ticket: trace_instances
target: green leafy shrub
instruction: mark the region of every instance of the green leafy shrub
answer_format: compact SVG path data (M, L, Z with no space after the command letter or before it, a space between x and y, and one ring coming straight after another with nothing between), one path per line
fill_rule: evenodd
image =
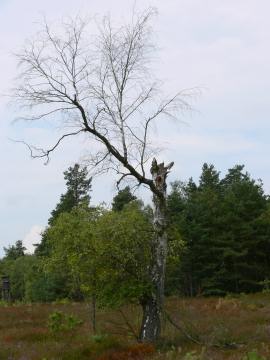
M206 351L205 347L203 347L200 352L199 354L197 351L193 351L189 352L184 355L183 360L200 360L205 359L204 355L205 353L205 349Z
M266 360L266 358L259 355L256 350L253 350L243 357L243 360Z
M73 330L82 324L82 320L79 319L73 315L65 314L63 312L59 311L55 311L49 315L48 326L49 330L54 334L57 334L63 332L61 331Z
M108 336L109 335L103 334L96 334L91 337L91 338L94 343L101 343L107 340Z
M0 300L0 307L6 307L10 305L9 303L3 300Z
M200 357L197 353L196 351L192 351L187 353L186 353L183 359L184 360L199 360L200 358Z

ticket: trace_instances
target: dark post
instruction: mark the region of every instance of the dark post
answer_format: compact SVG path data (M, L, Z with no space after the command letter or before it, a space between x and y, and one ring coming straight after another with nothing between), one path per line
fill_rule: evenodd
M9 302L11 300L10 291L10 281L8 276L2 276L2 300L5 301Z

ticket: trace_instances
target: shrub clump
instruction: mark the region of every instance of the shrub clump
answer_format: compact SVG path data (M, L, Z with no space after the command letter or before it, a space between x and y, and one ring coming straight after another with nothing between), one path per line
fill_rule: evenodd
M72 330L76 329L76 328L82 324L82 320L81 320L73 315L67 314L62 313L64 312L59 311L55 311L49 315L49 319L47 324L49 329L51 333L55 334L59 334L65 331Z

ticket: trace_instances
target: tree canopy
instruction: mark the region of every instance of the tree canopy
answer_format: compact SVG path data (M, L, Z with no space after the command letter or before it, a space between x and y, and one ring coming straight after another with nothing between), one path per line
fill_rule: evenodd
M172 186L172 191L169 196L168 205L169 214L171 223L178 227L185 243L185 249L182 257L179 281L182 285L182 291L187 295L206 294L224 294L230 292L246 292L260 290L260 280L268 277L270 263L268 258L270 221L269 214L269 199L264 193L261 181L256 181L244 170L244 166L238 165L228 170L224 178L220 179L219 173L215 169L213 165L204 164L198 186L191 179L186 183L175 182Z
M32 301L49 301L65 297L79 300L89 298L95 293L97 304L111 306L137 301L152 287L147 269L151 260L152 212L129 193L129 188L119 192L120 207L110 209L99 207L89 207L87 201L82 201L77 205L59 214L43 234L43 240L35 255L26 255L22 241L18 241L13 245L5 249L5 256L0 262L0 273L9 276L11 281L13 299L28 299ZM198 295L220 294L259 291L270 276L270 263L268 255L270 248L270 207L269 198L264 192L262 182L252 179L242 165L233 166L222 178L213 165L204 164L200 178L197 184L191 179L186 182L177 181L172 184L168 200L168 252L165 294ZM45 243L49 251L41 250ZM118 195L111 201L117 204Z

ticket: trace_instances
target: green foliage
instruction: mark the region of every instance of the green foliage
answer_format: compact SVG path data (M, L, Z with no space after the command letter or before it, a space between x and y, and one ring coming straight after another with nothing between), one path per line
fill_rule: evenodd
M0 301L0 307L5 307L9 306L9 303L7 301L1 300Z
M48 272L44 271L44 265L42 261L38 257L37 262L35 267L35 271L31 272L27 279L25 291L25 300L29 302L51 302L59 298L65 298L67 291L67 280L65 276L56 271L54 272Z
M150 290L150 286L148 270L151 259L151 242L153 234L152 226L149 221L148 217L138 203L131 203L120 212L108 212L99 218L96 225L96 251L98 262L98 297L100 302L104 305L118 306L124 303L131 302L138 302L140 298Z
M183 358L183 360L198 360L202 359L202 356L200 355L195 351L191 351L191 352L186 353Z
M4 247L5 257L3 257L7 260L16 260L16 259L25 255L25 251L26 249L23 245L22 241L21 240L17 240L19 241L16 241L15 245L10 246L7 248Z
M11 300L14 301L41 302L47 302L55 300L57 298L61 298L65 297L66 293L65 277L61 274L59 272L49 273L44 272L44 266L41 258L34 255L27 255L22 256L15 259L9 259L5 258L0 261L0 273L9 276L11 293Z
M68 191L63 195L52 216L49 225L42 235L42 242L38 246L34 255L26 255L22 240L5 249L5 256L0 262L0 274L9 276L11 283L11 294L14 301L46 302L66 298L78 300L96 298L98 304L104 306L117 306L130 302L136 303L152 289L148 271L151 263L153 230L152 225L152 208L146 207L130 193L129 186L122 190L113 198L112 211L99 207L89 207L89 192L91 188L91 182L86 169L76 164L64 173ZM178 181L173 183L168 199L168 251L166 275L166 294L205 295L221 295L262 290L269 293L270 251L270 200L264 193L261 182L253 180L240 164L230 169L222 179L213 165L204 164L198 185L191 179L186 183Z
M52 250L51 255L44 260L44 268L46 273L51 274L65 274L68 296L78 300L88 296L95 291L96 265L95 243L94 232L94 228L96 220L102 212L101 208L89 209L87 206L75 207L71 212L59 215L54 224L48 229L47 234L48 244Z
M61 214L70 212L73 208L83 205L89 207L91 186L92 178L88 174L87 167L82 167L77 163L64 172L64 179L66 180L67 192L61 195L60 200L55 209L51 212L51 216L48 221L49 227L44 231L42 235L41 243L36 246L35 254L39 256L50 256L51 249L48 243L48 230L50 226L52 226Z
M253 350L243 357L243 360L266 360L266 358L259 355L256 350Z
M91 189L91 183L92 179L89 175L86 167L81 168L81 167L77 162L73 167L69 167L69 169L64 172L64 179L66 180L67 192L61 195L60 201L52 212L51 217L48 221L49 225L52 225L53 223L60 214L65 212L69 212L76 206L78 206L83 203L89 205L90 198L89 193Z
M1 272L8 276L10 281L11 299L14 301L21 301L25 300L25 294L27 283L27 281L32 274L35 261L34 257L30 255L25 255L12 259L8 258L4 258L1 263Z
M67 314L62 313L64 312L59 311L55 311L49 315L48 323L47 324L50 331L54 334L60 334L64 331L74 330L75 329L82 324L82 320L81 320L73 315Z
M165 295L178 295L181 291L181 287L182 285L179 280L181 276L181 265L183 257L185 253L185 244L182 238L179 230L177 226L171 225L168 229L168 251L167 255L166 276L166 280Z
M149 284L148 269L151 258L151 250L152 228L147 214L138 202L136 202L125 206L121 212L110 211L100 208L88 208L84 206L74 208L71 212L61 214L52 226L47 230L48 243L52 250L50 257L46 258L45 265L46 274L64 273L69 285L69 293L72 297L81 293L84 298L88 298L94 295L98 303L105 306L116 306L128 302L137 302L144 293L150 291Z
M52 253L44 259L44 274L65 274L65 278L68 285L68 296L74 298L81 296L88 299L94 295L98 304L104 306L118 306L124 303L139 301L141 297L150 291L150 284L148 270L151 259L151 244L153 233L152 225L149 219L149 211L138 202L129 203L120 211L109 211L102 208L90 208L84 205L79 206L68 212L60 214L53 224L46 231L47 241Z
M59 311L56 311L49 315L48 326L49 330L54 333L57 333L61 331L63 327L63 313Z
M91 337L91 338L93 342L98 343L102 343L104 340L105 339L107 338L107 335L101 334L96 334Z
M131 193L130 188L129 186L128 186L121 190L120 189L117 195L113 198L112 205L112 210L115 211L121 211L124 207L126 205L132 201L136 200L138 198Z
M263 289L262 290L263 293L270 293L270 280L268 279L266 279L262 281L258 284L262 285Z
M198 186L191 180L187 183L176 182L172 186L172 190L168 199L168 210L170 227L176 228L184 242L181 260L178 268L175 269L174 276L176 284L181 284L180 292L191 296L200 294L209 295L223 295L229 292L234 293L261 290L260 282L268 276L270 269L270 262L267 255L270 250L269 236L270 232L270 220L269 201L263 190L261 182L253 180L241 164L230 169L223 179L220 179L219 174L212 165L204 164Z

